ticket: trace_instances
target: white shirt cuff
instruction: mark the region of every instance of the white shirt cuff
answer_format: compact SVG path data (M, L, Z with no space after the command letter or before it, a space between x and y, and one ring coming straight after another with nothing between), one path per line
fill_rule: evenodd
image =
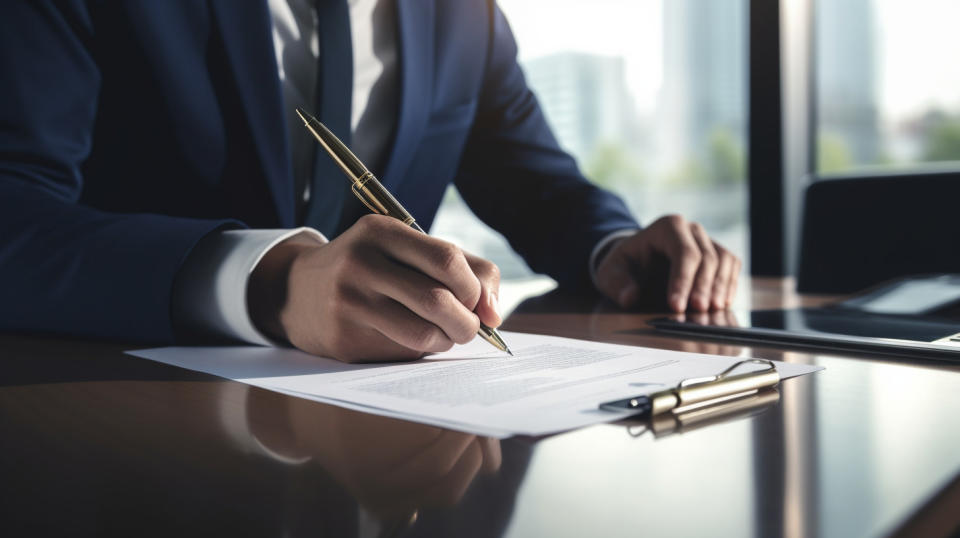
M253 432L250 423L248 409L248 402L250 385L236 382L218 384L222 387L217 399L217 409L224 432L235 447L239 448L245 453L263 456L290 465L297 465L310 461L310 456L296 456L286 455L268 446Z
M614 242L634 235L640 229L624 229L610 233L598 242L592 251L588 262L591 281L596 289L599 289L596 272L600 261L599 255L604 252L608 247L612 247Z
M295 229L239 230L223 231L202 240L193 250L181 270L181 275L173 292L173 314L177 324L199 334L237 339L248 343L272 347L277 344L257 330L249 314L247 306L247 288L249 277L259 262L268 251L282 241L301 234L314 239L320 244L328 242L325 236L312 228L303 227Z

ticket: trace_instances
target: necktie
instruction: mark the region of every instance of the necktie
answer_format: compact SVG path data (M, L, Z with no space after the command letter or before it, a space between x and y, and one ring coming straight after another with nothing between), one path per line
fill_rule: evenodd
M351 111L353 80L353 64L349 8L346 0L317 0L319 47L320 51L316 97L319 119L346 144L350 146L351 134ZM314 227L329 237L333 237L340 219L343 204L347 195L348 180L326 152L318 147L315 153L310 199L306 212L305 224Z

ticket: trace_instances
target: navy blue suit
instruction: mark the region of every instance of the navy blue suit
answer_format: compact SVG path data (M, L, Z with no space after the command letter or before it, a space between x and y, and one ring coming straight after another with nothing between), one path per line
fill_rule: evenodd
M225 227L295 227L294 192L283 107L270 31L270 16L265 0L131 0L126 2L37 0L0 2L0 328L162 342L175 339L170 316L171 291L182 262L202 237ZM593 246L608 233L636 225L620 199L588 183L556 142L516 62L516 46L504 17L490 0L398 0L401 67L398 123L384 164L376 173L426 229L430 226L446 186L453 180L474 213L506 236L531 267L569 286L587 283L587 259ZM362 212L353 201L341 222L341 230Z

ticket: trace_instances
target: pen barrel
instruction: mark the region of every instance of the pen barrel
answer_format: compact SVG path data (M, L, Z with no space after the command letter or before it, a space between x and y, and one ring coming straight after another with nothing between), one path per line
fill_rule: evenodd
M369 171L354 181L351 188L354 193L372 212L395 218L410 226L415 226L415 220L397 200L383 186L373 174Z
M700 405L710 405L757 392L762 389L774 387L779 383L779 375L774 369L757 372L750 372L738 375L727 376L722 379L705 383L700 383L657 393L651 396L652 404L651 414L655 415L663 412L670 411L678 412L695 408Z

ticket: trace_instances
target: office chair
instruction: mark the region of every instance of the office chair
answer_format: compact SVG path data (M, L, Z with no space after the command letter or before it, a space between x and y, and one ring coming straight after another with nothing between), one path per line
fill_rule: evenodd
M914 274L960 272L960 172L889 177L867 177L821 180L811 184L806 191L802 225L798 281L798 291L806 293L850 293L893 278Z

